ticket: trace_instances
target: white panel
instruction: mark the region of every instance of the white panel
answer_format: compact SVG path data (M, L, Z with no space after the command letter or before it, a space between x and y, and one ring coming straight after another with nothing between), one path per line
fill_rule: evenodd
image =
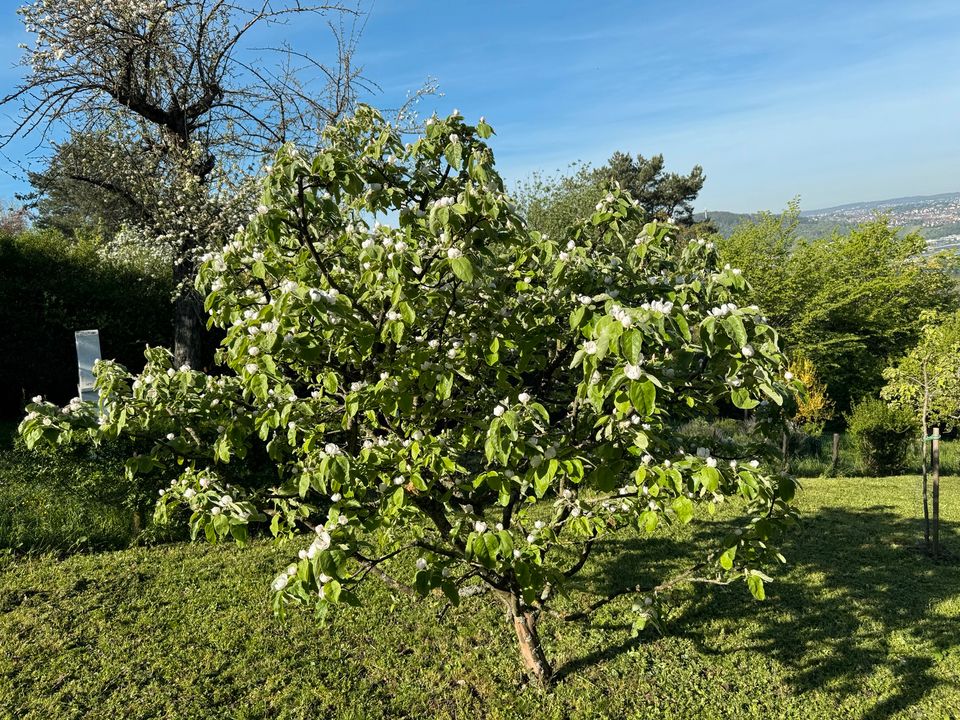
M95 401L99 400L99 393L94 387L93 367L96 361L100 359L101 355L98 330L83 330L75 332L79 374L78 392L81 399Z

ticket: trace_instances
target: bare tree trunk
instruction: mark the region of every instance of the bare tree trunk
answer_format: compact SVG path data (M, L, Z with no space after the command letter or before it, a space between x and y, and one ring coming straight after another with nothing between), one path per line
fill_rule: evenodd
M193 285L196 274L196 267L191 259L182 258L180 263L175 263L173 276L177 294L174 303L174 340L173 347L174 363L178 366L186 364L195 369L202 369L204 365L204 338L206 334L203 310L203 302Z
M518 640L521 655L526 670L530 677L543 687L549 686L553 672L542 647L537 630L538 614L534 609L524 605L521 598L509 594L505 599L509 618L513 624Z
M931 452L932 478L932 525L933 555L934 559L938 559L940 551L939 534L939 481L940 477L939 466L939 427L934 427L933 432Z

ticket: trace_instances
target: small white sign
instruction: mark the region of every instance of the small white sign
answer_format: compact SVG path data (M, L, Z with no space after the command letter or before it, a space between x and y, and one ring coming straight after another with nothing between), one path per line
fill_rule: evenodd
M78 393L81 400L98 402L99 394L94 386L95 378L93 372L94 364L101 359L101 354L98 330L83 330L75 332L79 377Z

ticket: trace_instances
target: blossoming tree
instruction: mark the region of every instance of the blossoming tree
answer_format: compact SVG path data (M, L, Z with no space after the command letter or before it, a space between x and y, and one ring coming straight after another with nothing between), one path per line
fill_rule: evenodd
M327 144L314 158L281 149L265 182L259 212L223 251L206 257L199 276L211 322L227 332L220 356L231 372L215 377L173 365L166 350L148 350L148 366L138 377L111 363L99 364L100 409L33 403L21 429L29 442L55 442L79 431L107 437L123 432L158 438L151 452L131 460L130 470L183 467L158 504L158 517L186 505L194 534L245 541L251 523L268 521L272 532L301 546L296 558L273 582L275 608L360 602L357 587L370 577L408 584L419 594L442 593L453 603L484 588L503 603L515 629L525 667L539 682L549 682L552 670L538 638L538 618L587 562L596 544L627 528L649 535L665 524L688 523L704 511L736 499L746 511L742 523L677 575L651 588L625 588L584 608L580 616L621 596L636 595L631 612L637 627L658 622L664 592L679 583L745 580L756 597L764 598L764 564L778 557L771 542L791 515L792 482L763 473L756 461L687 453L670 428L729 403L745 409L791 392L777 338L756 309L735 304L746 285L737 270L718 267L712 245L692 240L678 255L664 225L642 224L636 202L615 188L563 239L528 231L507 195L486 142L493 130L482 120L471 126L457 113L428 121L425 134L409 142L374 110L363 107L327 131ZM225 471L257 448L270 454L279 473L256 484L230 483Z
M32 175L39 191L68 193L78 184L97 193L139 231L145 243L166 249L173 257L172 273L179 289L174 301L174 352L179 361L201 366L203 358L203 302L192 289L197 257L209 247L222 245L248 210L245 181L259 165L263 153L289 140L312 141L318 129L347 111L355 97L354 83L364 83L350 64L357 34L343 23L332 25L338 61L330 66L288 48L256 51L265 57L254 58L248 40L256 31L310 16L349 17L357 14L334 2L239 2L220 0L28 0L17 10L32 41L21 46L23 78L0 104L19 112L9 132L0 137L0 147L15 137L37 132L44 137L53 127L71 132L68 141L58 144L46 172ZM279 52L272 63L264 56Z

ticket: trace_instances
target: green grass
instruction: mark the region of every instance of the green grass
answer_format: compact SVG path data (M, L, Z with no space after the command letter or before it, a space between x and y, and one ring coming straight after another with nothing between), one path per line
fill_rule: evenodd
M512 635L499 608L487 598L473 598L446 612L439 597L417 603L372 584L364 593L365 608L338 610L325 626L297 611L283 624L270 614L267 584L292 551L260 541L247 548L180 544L69 556L0 556L0 717L7 718L432 718L751 718L926 718L960 716L960 564L954 559L935 564L917 550L918 483L910 478L806 480L800 500L805 518L785 548L790 564L768 588L768 601L757 604L741 585L685 592L664 636L632 637L623 617L611 610L579 625L546 618L541 632L559 676L556 687L546 692L525 684ZM706 529L689 528L644 542L631 537L605 544L585 571L587 589L598 590L649 579L673 566ZM949 549L960 550L960 478L943 482L944 535Z
M101 459L85 457L52 458L9 447L0 451L0 547L21 552L56 551L64 552L126 547L133 538L133 513L114 498L94 491L93 486L107 475L122 477L122 466L112 466Z

